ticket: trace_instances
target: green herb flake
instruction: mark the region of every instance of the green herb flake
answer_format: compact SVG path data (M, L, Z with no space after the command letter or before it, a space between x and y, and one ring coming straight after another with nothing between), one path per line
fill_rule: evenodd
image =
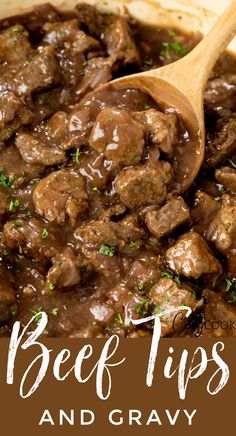
M103 194L105 197L109 197L110 195L110 194L106 189Z
M145 103L144 105L144 109L147 110L152 108L152 105L149 103Z
M171 54L174 53L183 57L189 53L189 50L186 48L181 47L181 46L178 41L174 41L172 42L163 42L162 44L164 48L165 49L161 52L161 56L165 57L167 60L171 60Z
M5 189L6 187L6 189L11 187L13 183L16 178L14 175L9 177L5 175L4 171L1 167L0 170L0 183Z
M221 201L221 197L226 193L227 193L228 189L226 189L223 187L222 187L219 192L219 195L215 197L214 198L216 202Z
M63 31L60 32L60 37L63 38L66 36L66 33Z
M103 245L105 244L101 245L100 250L99 248L99 253L100 253L109 257L111 257L115 254L116 250L116 248L115 247L111 247L107 245Z
M55 284L51 283L48 285L48 289L51 291L53 291L55 288Z
M130 241L129 245L130 247L135 249L139 248L139 243L136 241Z
M174 281L178 284L176 285L181 285L182 284L181 280L179 276L174 276Z
M140 292L144 290L144 284L143 283L139 283L139 285L138 283L135 289L135 290L140 291Z
M3 256L7 256L9 254L8 250L4 249L3 252Z
M163 315L164 311L164 310L161 305L157 305L155 308L154 313L158 315L159 317Z
M47 238L49 234L46 228L45 227L42 231L41 236L42 239L46 239Z
M57 316L58 314L59 309L58 308L54 308L51 310L51 314L54 316Z
M31 218L32 217L32 213L30 211L26 211L25 214L26 219L27 218Z
M228 300L226 301L230 304L232 304L236 303L236 295L234 295Z
M173 30L169 30L168 33L170 37L175 37L176 36L176 32Z
M77 148L75 154L74 160L76 164L78 164L80 159L80 150L81 149Z
M120 313L116 313L115 318L115 322L116 320L119 324L123 325L124 323L124 322Z
M29 65L30 61L30 59L29 58L25 58L24 61L24 66L25 66Z
M148 313L149 305L149 301L148 297L140 297L139 302L136 304L135 309L136 314L140 314L138 315L144 316Z
M173 279L173 278L172 274L167 271L165 271L161 273L161 277L168 279Z
M144 65L148 67L152 67L154 63L154 62L151 58L150 60L146 60L144 61Z
M16 219L15 221L14 219L14 224L19 227L23 226L22 225L22 221L18 219Z
M100 191L96 186L92 188L92 192L93 191L97 193L100 193Z
M17 309L14 309L10 310L10 314L13 318L14 317L16 316L18 312Z
M234 285L233 281L229 278L225 278L224 280L226 284L226 287L225 292L229 292L233 287Z
M236 163L230 159L228 159L228 161L232 168L236 169Z
M31 313L35 316L34 321L34 322L38 324L42 317L42 313L43 309L42 307L37 308L39 309L31 310Z
M16 208L18 208L20 205L20 200L18 199L11 199L9 205L9 209L8 207L9 212L14 212Z
M189 293L192 298L196 299L196 291L192 290L190 290Z

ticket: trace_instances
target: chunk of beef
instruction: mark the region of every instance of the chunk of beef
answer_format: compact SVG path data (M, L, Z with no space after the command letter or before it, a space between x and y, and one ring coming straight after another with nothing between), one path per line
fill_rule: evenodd
M3 218L7 211L8 207L8 196L1 188L0 191L0 221Z
M194 231L190 231L180 237L173 247L169 248L166 253L166 261L169 267L178 275L182 275L189 278L198 279L203 276L214 284L222 273L222 267L220 263L213 255L204 239L199 234Z
M190 214L189 209L182 197L178 197L172 199L168 202L160 209L155 210L151 210L146 213L146 224L151 234L158 238L169 235L176 229L190 222Z
M233 193L236 193L236 169L228 167L220 167L222 168L216 170L215 173L215 177L218 182L224 186L224 188L225 188Z
M29 108L25 105L22 102L18 97L16 97L14 93L10 92L5 92L0 94L0 141L6 141L18 130L21 125L25 125L31 123L33 120L33 114Z
M206 303L203 310L205 326L214 325L215 329L204 328L202 335L209 337L225 337L236 336L236 308L235 304L229 304L223 299L222 295L213 291L209 290L205 292Z
M191 217L193 221L193 226L195 230L203 236L205 235L205 231L215 215L220 208L220 204L214 198L202 191L196 191L195 198L194 207L191 211Z
M139 54L137 50L135 42L131 35L131 30L127 21L124 17L114 17L114 18L107 28L105 30L103 38L103 42L105 43L108 54L117 62L123 66L133 64L140 64L140 59Z
M127 286L128 288L137 289L141 291L144 289L148 291L152 285L160 279L161 275L161 267L162 261L159 257L150 252L144 253L135 260L132 264L126 280Z
M68 136L67 141L63 143L62 147L66 149L76 147L87 144L89 139L90 134L94 122L93 121L92 113L88 107L85 107L81 109L76 109L72 111L69 115L68 120Z
M46 226L42 221L33 218L28 221L24 219L20 219L21 225L18 225L15 220L8 221L4 226L3 235L3 242L8 248L17 250L19 254L25 255L34 259L40 263L45 264L58 253L61 252L62 244L58 237L58 233L54 231L51 227Z
M208 167L214 167L225 162L225 160L233 154L236 150L236 114L233 114L229 117L220 118L217 122L216 126L216 130L212 135L212 133L207 136L206 147L206 153L205 162Z
M175 114L165 114L154 109L150 109L148 110L135 113L135 118L146 126L149 140L151 144L158 146L160 150L168 155L173 155L173 148L177 139L177 118Z
M19 24L10 27L0 32L0 45L1 49L0 54L0 65L4 65L6 63L11 66L15 67L14 69L16 72L19 67L30 54L32 50L28 37L28 33L24 27Z
M84 224L76 230L75 235L82 243L98 249L102 245L106 245L114 247L120 250L124 248L131 240L138 241L144 236L144 230L139 225L136 215L129 215L119 221L112 221L113 217L118 216L126 210L123 206L116 206L114 210L112 208L112 216L109 216L108 211L105 211L98 220L93 222Z
M17 96L22 96L27 97L36 92L49 87L58 83L60 79L60 70L57 62L55 56L53 47L48 46L41 49L16 75L14 79L13 85L13 89Z
M150 303L155 305L154 312L160 316L161 326L161 333L162 337L183 330L186 324L186 310L180 308L182 306L188 306L193 312L201 306L203 302L202 300L196 300L191 289L187 284L179 285L172 279L161 278L150 290ZM174 310L173 312L165 315L162 315L164 311Z
M90 307L90 311L94 317L95 322L104 327L109 326L107 325L111 324L115 317L115 311L112 307L105 304L102 304L98 302L94 302Z
M144 135L145 131L143 125L132 118L127 111L121 109L107 108L100 112L96 119L90 138L89 143L91 147L100 153L104 153L105 157L109 160L113 161L117 164L126 165L132 165L140 161L142 157L144 145Z
M226 74L219 77L214 77L208 81L205 92L205 103L207 106L209 108L217 110L235 109L236 84L236 74Z
M106 83L112 79L112 69L113 61L110 57L106 58L102 57L96 57L87 61L86 64L81 72L82 79L79 83L76 90L76 94L77 98L81 98L83 96L88 92L92 91L101 85Z
M80 267L80 262L71 247L67 247L62 253L56 255L52 260L53 266L49 270L47 275L46 286L46 292L50 293L60 289L65 288L72 287L80 283L81 278Z
M82 28L87 32L94 36L99 37L101 34L103 26L103 18L96 8L96 7L89 4L83 3L81 3L76 6L76 13L78 17L80 24L81 28Z
M63 170L56 171L43 178L36 186L33 195L33 199L37 213L45 218L49 221L58 223L59 224L64 224L68 218L72 226L76 224L78 220L87 208L88 207L86 187L85 179L73 169L61 169Z
M214 244L218 251L224 255L228 258L228 270L235 276L235 272L234 268L236 260L236 203L234 198L227 195L222 196L222 204L220 209L213 219L210 223L206 231L206 238Z
M123 169L116 178L115 185L116 191L123 203L130 208L135 208L144 205L148 206L153 204L160 205L164 202L167 194L167 187L170 183L172 179L172 172L171 165L167 162L161 161L151 165L146 164L142 165L138 165L132 168Z
M104 190L106 187L109 180L109 174L104 165L104 158L93 150L81 163L79 167L80 172L87 180L89 186L93 189Z
M10 307L16 302L16 298L13 286L12 279L9 272L5 269L3 265L0 265L0 322L2 322L8 319Z

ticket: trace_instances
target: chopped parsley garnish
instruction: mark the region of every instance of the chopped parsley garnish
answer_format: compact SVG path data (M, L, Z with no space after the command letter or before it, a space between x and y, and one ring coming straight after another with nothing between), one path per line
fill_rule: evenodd
M153 107L152 106L150 103L145 103L144 105L144 109L147 110Z
M51 283L48 285L48 289L51 291L53 291L55 288L55 284Z
M6 256L10 253L5 249L4 249L3 254L3 256Z
M11 199L9 204L9 208L8 208L10 212L14 212L16 208L18 208L20 205L20 200L18 199Z
M139 248L139 243L136 241L130 241L129 246L132 248L136 248L134 249Z
M196 299L196 291L192 290L190 291L189 292L192 298Z
M171 60L171 55L174 51L174 53L179 55L182 57L183 57L188 54L189 50L186 48L181 47L181 46L178 41L174 41L172 42L163 42L162 44L164 48L161 53L161 56L165 57L167 60Z
M107 245L103 245L105 244L101 245L100 250L99 248L99 253L100 253L109 257L111 257L115 254L116 250L116 248L115 247L111 247Z
M79 163L80 155L80 150L81 149L77 148L75 154L75 159L74 157L75 163Z
M154 313L160 315L158 316L162 316L164 312L164 309L160 306L162 305L157 305L155 308Z
M172 37L176 36L176 32L173 30L169 30L168 33L170 37Z
M46 239L47 238L49 234L46 228L45 227L42 231L41 236L42 239Z
M63 39L66 35L67 34L63 31L62 32L61 30L60 35Z
M10 315L13 317L15 317L16 316L18 312L17 309L13 309L10 311Z
M19 227L22 226L22 221L18 219L16 219L15 221L14 219L14 224Z
M17 33L21 33L22 32L22 28L20 26L16 25L12 28L12 32Z
M35 323L39 323L39 321L40 321L42 317L42 313L43 309L42 307L37 308L39 309L31 310L31 313L35 316L34 321Z
M132 49L133 47L134 46L130 43L128 44L127 45L127 49Z
M219 195L214 198L216 202L217 201L220 201L222 196L226 193L227 193L228 190L223 187L222 187L219 192Z
M174 280L177 284L177 285L181 285L182 284L181 280L179 276L176 276L172 274L167 271L165 271L161 273L161 277L168 279L170 279Z
M148 313L149 305L149 301L148 297L140 297L139 301L136 305L135 308L135 312L140 315L144 316Z
M225 292L229 292L233 287L234 285L233 280L232 280L229 278L225 278L224 281L225 279L226 287Z
M145 66L151 66L149 67L153 66L154 62L151 58L150 60L145 60L144 62Z
M230 164L232 168L236 169L236 163L230 159L228 159L229 163Z
M30 59L29 58L25 58L24 61L24 66L26 66L30 63Z
M30 211L26 211L25 213L25 217L30 218L32 217L32 213Z
M106 189L103 194L105 197L109 197L110 195L110 194Z
M97 193L100 193L100 191L96 186L92 188L92 192L93 191Z
M141 156L137 154L135 154L132 156L132 160L136 161L140 161L141 160Z
M115 322L116 320L119 324L123 325L124 323L124 322L120 313L116 313L115 318Z
M0 172L0 184L5 188L9 188L11 187L13 183L16 178L15 176L11 176L9 177L4 174L4 171L1 167Z
M141 283L137 284L137 286L135 288L135 290L139 291L143 291L144 289L144 284L142 283Z
M226 301L231 304L232 304L236 303L236 295L234 295L228 300Z
M58 310L60 309L56 308L54 308L51 310L51 314L54 316L57 316L58 314Z

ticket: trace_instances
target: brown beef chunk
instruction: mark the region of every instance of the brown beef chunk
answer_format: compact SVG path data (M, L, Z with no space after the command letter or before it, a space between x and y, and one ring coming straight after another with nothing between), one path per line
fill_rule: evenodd
M172 279L162 278L150 289L150 303L155 305L154 312L160 316L161 326L161 333L162 337L176 332L176 330L179 332L184 329L186 322L186 310L181 310L181 305L189 307L193 312L202 305L202 300L198 301L194 296L190 286L186 285L179 285ZM178 309L176 308L180 307L178 311L162 316L163 311Z
M0 94L0 141L6 141L19 129L21 125L25 125L31 123L33 120L33 114L29 108L24 104L22 102L18 97L16 97L14 93L10 92L4 92Z
M17 25L12 26L7 29L0 32L0 48L1 46L0 55L0 60L1 60L0 64L4 65L6 63L14 68L15 72L19 67L30 54L32 50L28 37L28 33L24 27L19 24L15 24Z
M75 225L80 217L88 207L85 178L72 169L61 169L63 170L56 171L43 178L36 186L33 194L33 198L36 210L39 215L44 216L48 221L55 222L59 224L64 224L68 218L72 226Z
M127 21L124 17L114 17L114 18L107 28L106 28L104 33L103 40L106 46L108 54L117 62L122 65L136 64L140 64L140 59L139 54L137 50L135 42L131 35L130 27Z
M190 213L188 207L182 198L183 197L174 198L168 202L160 209L155 210L151 210L146 213L146 224L151 234L158 238L169 235L177 228L186 224L190 222Z
M13 85L13 89L17 96L22 96L27 97L34 93L49 87L58 83L60 79L60 72L58 64L56 60L53 47L48 46L40 49L32 59L29 59L29 61L17 74L14 79Z
M223 299L222 295L213 291L209 290L205 292L205 297L207 304L206 303L203 310L205 325L209 328L205 328L202 333L203 336L212 337L223 337L236 336L236 308L235 304L229 304ZM215 327L210 329L209 326L210 326Z
M5 193L1 188L0 191L0 221L3 218L6 213L8 209L8 197L7 193Z
M77 98L81 98L88 92L95 90L99 86L106 83L112 79L112 71L111 71L113 63L112 59L110 57L106 58L102 57L96 57L87 61L86 64L81 71L82 80L79 83L76 90L76 94Z
M89 142L91 147L100 153L103 153L108 160L113 161L117 164L126 165L132 165L141 160L144 146L144 135L145 131L143 125L134 120L126 110L111 108L106 108L100 112L93 127Z
M67 247L62 253L56 255L52 260L53 266L49 270L47 275L46 286L46 290L49 295L52 291L57 290L64 288L72 287L80 283L81 278L80 269L80 262L71 247Z
M203 276L214 284L222 273L222 267L220 263L213 255L204 239L199 234L194 231L191 231L181 236L173 247L169 248L166 253L166 261L168 266L178 275L182 275L189 278L198 279Z
M151 165L146 164L142 165L138 165L132 168L123 169L119 174L116 179L115 185L117 194L119 195L120 199L127 207L132 208L138 207L144 205L148 206L153 204L160 205L164 202L167 194L167 187L170 183L172 179L172 174L171 165L167 162L161 161Z
M33 218L28 221L24 219L20 219L20 225L14 220L9 221L4 225L3 236L3 242L8 248L17 250L18 253L34 259L40 263L45 264L61 250L62 245L57 233L50 227L38 219Z
M221 167L215 171L215 177L218 183L222 184L224 187L226 189L232 192L232 193L236 193L236 169L228 167Z
M211 167L215 167L220 164L224 163L226 159L232 155L236 150L236 114L233 114L229 117L220 118L217 122L216 127L216 131L212 134L208 134L206 144L206 153L205 162L207 166Z
M215 215L219 211L220 205L214 198L202 191L196 191L195 198L194 207L191 211L191 217L193 221L193 225L195 230L203 236L205 235L205 231Z
M144 289L148 291L152 285L160 279L161 275L161 261L159 257L150 252L144 252L132 263L126 282L128 287L133 289L137 289L142 291Z
M13 286L13 282L12 278L9 273L3 265L0 265L0 322L4 321L5 320L9 317L9 311L11 306L16 302L16 298Z
M212 109L219 110L224 108L224 110L229 109L235 109L236 83L236 74L226 74L219 77L215 77L209 80L205 92L205 103L207 107Z
M168 155L173 155L173 148L177 139L177 118L175 114L165 114L154 109L149 109L141 112L135 112L135 118L146 126L148 135L148 139L151 144L158 146L160 150Z
M89 4L83 3L81 3L76 6L76 11L81 27L87 32L94 36L99 37L102 31L103 27L103 18L102 16L95 7Z

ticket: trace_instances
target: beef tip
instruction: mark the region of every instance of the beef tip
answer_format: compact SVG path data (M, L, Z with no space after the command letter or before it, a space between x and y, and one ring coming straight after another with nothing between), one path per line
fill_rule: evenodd
M85 107L81 109L76 109L71 112L68 117L68 136L61 146L65 149L68 149L82 145L86 145L88 142L90 134L93 124L92 114L89 108Z
M236 211L236 203L234 197L225 194L222 198L222 204L220 209L213 219L210 223L206 231L206 238L213 243L219 252L226 256L228 260L227 265L228 272L230 272L235 276L236 252Z
M220 164L221 164L236 151L236 114L231 114L231 116L222 118L219 119L216 124L216 131L208 134L206 144L206 153L205 162L208 167L215 167Z
M188 278L198 279L203 276L205 278L215 284L217 280L222 273L222 267L220 263L213 255L204 239L199 234L194 231L189 231L180 237L173 247L169 248L166 253L166 261L168 266L178 275L182 275Z
M148 253L144 253L133 262L130 268L126 282L128 288L138 289L140 292L144 289L148 291L152 285L160 280L161 274L161 259L157 256L150 252L146 252Z
M208 320L211 324L214 323L214 326L218 326L218 328L210 329L204 328L202 334L203 336L212 337L225 337L236 336L236 308L235 304L230 304L225 301L220 293L215 292L210 290L207 290L204 295L206 302L203 310L205 325L209 325Z
M176 229L190 222L190 214L189 209L182 197L178 197L172 199L168 202L160 209L155 210L151 210L146 213L146 224L151 234L158 238L158 239L162 237L167 236L173 232Z
M236 84L236 74L228 74L218 77L214 77L208 81L205 92L205 103L208 108L214 109L218 111L223 109L223 107L225 111L227 109L231 110L235 108Z
M4 225L3 236L3 242L9 249L16 249L18 253L34 259L40 263L45 265L48 261L61 251L62 244L58 237L58 232L55 232L51 227L47 226L40 220L33 218L29 220L21 219L19 220L21 225L16 224L16 220L9 221Z
M47 219L48 221L55 222L59 224L64 224L68 218L72 226L76 224L78 220L88 207L86 187L86 181L82 176L72 169L61 169L63 170L56 171L43 178L36 186L33 195L33 199L37 213Z
M93 189L104 190L106 187L109 180L109 174L104 165L104 158L100 155L94 151L92 151L89 156L86 157L81 163L79 169L80 173L86 178L89 186Z
M19 24L15 24L17 25L12 26L7 29L0 32L0 45L1 49L0 54L0 65L7 63L8 67L12 66L16 72L19 67L30 54L32 50L28 37L28 33L24 27Z
M27 97L34 93L49 87L58 83L60 79L60 72L58 64L56 60L53 47L46 46L40 49L40 50L17 74L14 79L13 88L14 92L19 96Z
M52 291L57 290L64 288L72 287L80 283L81 278L80 269L80 262L78 258L75 254L72 248L68 247L61 253L56 255L52 260L53 266L49 270L47 275L46 286L46 290L49 295Z
M83 3L81 3L76 6L76 13L78 17L80 23L81 29L82 27L85 31L94 36L99 37L101 33L103 26L103 18L96 8L96 7L89 4Z
M98 302L94 302L90 307L90 311L94 317L95 322L104 327L105 327L110 324L111 324L115 317L115 311L112 307L105 304L102 304Z
M99 219L90 223L84 223L82 226L78 227L75 233L76 238L80 240L83 244L91 246L98 249L102 245L115 247L120 250L132 241L139 241L144 235L144 230L139 225L136 215L128 215L119 221L111 221L115 216L119 217L119 215L124 213L125 207L117 205L113 213L113 208L111 208L112 212L112 216L109 216L110 211L105 211L99 218Z
M87 61L86 64L81 71L80 75L82 76L82 80L79 83L76 90L76 94L77 98L81 98L88 92L92 91L101 85L106 83L112 79L112 68L113 62L110 57L106 58L102 57L96 57Z
M42 165L30 164L23 160L21 155L17 148L12 144L4 148L0 152L0 157L1 167L0 171L7 179L9 184L15 187L19 186L27 180L35 179L39 176L43 169Z
M183 330L186 324L186 310L181 310L181 306L186 306L191 308L193 312L201 306L203 302L202 300L196 300L194 294L189 286L185 284L179 285L172 279L166 278L162 278L150 289L150 304L154 304L154 312L160 316L161 326L161 333L162 337ZM176 310L175 312L162 316L163 311ZM180 308L178 311L175 309Z
M157 145L159 149L163 152L168 155L172 155L174 150L173 149L175 143L177 139L177 118L175 114L165 114L154 109L148 109L148 110L135 113L135 118L146 126L149 140L152 145Z
M22 101L11 92L5 92L0 95L0 141L6 141L18 130L21 125L25 125L31 123L33 120L33 114L26 105L23 104Z
M9 273L4 267L3 265L0 265L0 322L6 321L8 319L9 315L9 311L10 307L16 303L16 297L14 291L12 280L12 279Z
M236 169L228 167L220 167L222 168L216 170L215 173L215 177L218 183L222 184L224 187L225 188L233 193L236 193Z
M142 157L144 145L144 135L145 133L143 125L132 118L127 111L121 109L107 108L100 112L96 119L90 138L89 143L91 147L100 153L104 153L105 157L109 160L113 161L117 164L126 165L128 166L140 161Z
M6 213L8 209L8 196L1 188L0 191L0 221L3 218Z
M108 53L118 64L123 66L133 64L140 64L140 58L136 46L135 42L131 35L131 30L127 21L124 17L114 17L114 18L107 28L105 30L103 37L103 41L106 47Z
M167 162L161 161L151 165L146 164L142 165L138 165L132 168L123 169L117 177L115 183L116 192L119 196L121 201L129 208L135 208L144 205L146 206L155 204L160 206L164 201L167 194L167 187L170 183L172 179L172 172L171 165Z
M191 216L193 223L194 230L195 230L203 236L204 236L206 230L213 218L220 208L220 204L211 196L201 191L196 191L195 198L194 207L191 211Z

